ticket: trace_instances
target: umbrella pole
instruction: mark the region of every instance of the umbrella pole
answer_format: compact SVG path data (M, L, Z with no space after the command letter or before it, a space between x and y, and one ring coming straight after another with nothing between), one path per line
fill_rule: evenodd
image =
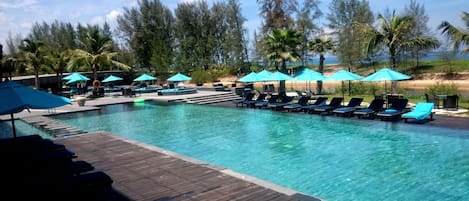
M13 113L10 113L12 126L13 136L15 139L16 137L15 121L14 118Z
M344 103L344 81L342 81L342 98L343 96L342 106Z

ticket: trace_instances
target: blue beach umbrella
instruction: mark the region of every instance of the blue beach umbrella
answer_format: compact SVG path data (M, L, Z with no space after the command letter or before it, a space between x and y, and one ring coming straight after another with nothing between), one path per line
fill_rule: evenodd
M79 73L75 73L77 72L73 73L69 75L62 78L64 80L90 80L89 78Z
M175 74L177 75L174 75L167 79L167 81L176 82L188 81L191 80L191 77L189 77L183 74L179 73Z
M359 80L363 78L363 77L357 74L344 70L340 70L335 73L329 76L328 75L328 79L339 81L357 80Z
M147 74L143 74L133 80L134 81L136 82L141 81L147 81L156 80L157 78Z
M385 67L378 71L362 79L362 81L394 81L410 79L412 77Z
M293 79L292 77L279 71L273 72L273 73L266 70L264 70L258 73L258 77L259 77L261 81L276 81L289 80Z
M61 79L68 80L66 83L67 84L78 82L91 80L89 78L79 73L73 73Z
M237 80L239 82L257 82L261 81L257 73L253 72L250 73Z
M328 81L329 80L341 81L342 87L342 93L344 99L344 81L359 80L363 78L363 77L357 74L344 70L340 70L328 77ZM350 94L350 88L349 90L349 96Z
M270 78L270 77L272 74L272 72L265 70L260 71L262 72L257 73L258 78L259 76L260 81L265 81Z
M117 76L111 75L109 76L103 80L101 81L104 83L109 82L120 81L124 79L122 78Z
M272 73L268 81L278 81L290 80L294 79L290 76L279 71L275 71L277 72Z
M373 82L384 81L385 83L385 92L386 90L386 81L394 81L410 79L412 77L385 67L378 71L362 79L361 81L375 81Z
M16 137L16 131L15 129L13 113L18 113L25 109L44 109L53 108L72 103L70 99L45 92L28 87L12 81L8 81L6 82L0 83L0 115L6 114L10 114L12 123L13 136Z
M304 68L303 70L296 74L296 75L293 80L296 81L308 81L309 89L310 90L311 90L310 86L310 82L313 81L323 81L327 79L325 76L318 72L310 69L308 68Z
M306 68L305 68L294 77L294 80L297 81L321 81L326 80L326 77L324 76L320 73L316 71Z

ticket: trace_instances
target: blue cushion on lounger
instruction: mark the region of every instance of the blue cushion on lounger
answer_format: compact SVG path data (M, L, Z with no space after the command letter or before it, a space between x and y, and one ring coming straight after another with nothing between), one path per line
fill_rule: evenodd
M410 112L406 113L402 115L405 118L413 118L417 120L421 120L430 115L431 115L432 111L434 107L434 103L420 102L418 103L417 103L414 109Z

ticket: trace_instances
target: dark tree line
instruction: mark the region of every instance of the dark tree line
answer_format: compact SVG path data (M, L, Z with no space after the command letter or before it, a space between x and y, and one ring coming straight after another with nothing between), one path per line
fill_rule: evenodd
M210 7L205 0L192 3L180 3L174 11L174 16L170 9L157 0L141 0L136 8L125 8L124 14L118 18L118 31L123 40L127 42L132 53L136 59L135 64L150 71L156 71L159 75L173 71L193 72L199 68L206 70L219 67L229 69L234 72L246 67L248 60L244 24L245 20L242 16L239 3L235 0L215 3Z
M371 10L367 0L331 0L328 13L319 9L320 0L304 0L302 5L295 0L256 0L260 7L259 14L263 20L260 28L254 31L252 45L248 45L247 32L245 25L246 20L241 13L240 2L236 0L221 0L210 5L205 1L197 1L189 3L181 3L172 11L158 0L139 0L137 6L124 9L124 13L117 18L118 25L114 31L106 23L101 27L80 24L74 27L69 23L55 21L50 24L36 22L27 38L9 37L6 44L9 54L3 60L2 70L4 74L25 74L32 71L36 74L48 72L61 72L65 70L82 70L89 69L98 70L111 69L116 65L111 62L103 62L98 66L90 67L90 62L86 65L66 60L76 61L76 50L73 57L63 53L69 50L82 49L89 53L92 49L84 43L89 40L91 30L97 29L99 33L98 38L107 38L111 39L102 53L113 53L106 55L137 70L151 71L154 75L166 75L179 71L188 73L205 72L213 75L225 73L237 74L248 72L258 63L263 68L270 68L274 67L286 73L286 66L293 64L308 67L311 60L319 55L320 61L327 60L327 53L337 55L341 63L346 65L351 70L365 64L388 60L379 55L392 55L393 64L409 58L418 61L424 51L437 47L436 41L429 37L431 34L426 25L428 21L423 5L411 0L402 13L391 12L377 13L381 24L375 25L375 15ZM378 36L380 31L384 36L387 30L381 30L382 26L394 19L408 19L400 33L397 42L382 40L372 40L373 36ZM325 45L329 46L323 52L319 47ZM385 46L390 42L391 50ZM417 38L433 40L413 40ZM278 53L281 57L273 56Z

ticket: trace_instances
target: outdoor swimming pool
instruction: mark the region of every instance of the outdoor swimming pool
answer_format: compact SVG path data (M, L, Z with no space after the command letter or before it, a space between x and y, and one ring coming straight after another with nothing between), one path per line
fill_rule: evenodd
M22 136L26 135L37 134L45 138L52 138L52 136L48 134L43 131L36 128L20 120L16 120L15 123L16 132L17 136ZM11 125L11 121L0 121L0 139L5 138L11 138L13 135L12 127Z
M310 115L274 112L266 110L240 109L191 105L185 104L166 106L146 102L138 105L126 104L105 106L103 110L61 115L53 117L87 131L105 130L126 138L153 145L253 176L317 197L328 200L469 200L469 139L465 131L410 124L340 118Z

